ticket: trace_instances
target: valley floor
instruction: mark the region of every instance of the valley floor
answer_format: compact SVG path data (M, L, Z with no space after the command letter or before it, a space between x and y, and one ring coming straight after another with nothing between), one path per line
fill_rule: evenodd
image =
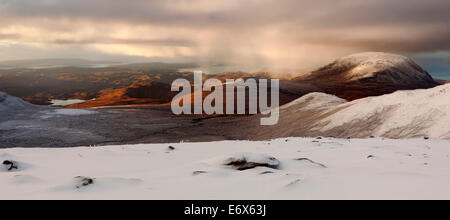
M271 141L235 141L165 144L130 145L96 147L60 148L24 148L0 149L0 162L7 161L13 162L19 168L8 171L9 166L0 164L0 199L450 199L450 141L417 139L399 140L376 138L369 139L299 138L285 138ZM272 167L258 167L241 171L223 164L230 163L230 158L245 160L251 165L269 163Z

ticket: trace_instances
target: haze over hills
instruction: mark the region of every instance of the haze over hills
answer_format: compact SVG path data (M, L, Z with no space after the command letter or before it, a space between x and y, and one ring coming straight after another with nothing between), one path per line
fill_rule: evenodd
M38 69L18 69L0 70L0 89L5 92L23 99L35 104L50 105L49 100L54 99L64 100L71 99L91 100L99 97L101 91L107 89L111 90L125 88L140 83L161 82L170 84L175 79L188 76L177 72L179 68L191 66L194 64L180 64L174 63L170 64L158 63L142 63L104 67L62 67Z
M116 98L118 94L130 87L135 87L140 84L147 84L155 82L170 84L174 80L180 78L192 79L192 72L180 72L181 69L190 68L196 68L196 64L158 63L141 63L137 64L116 65L107 67L94 67L90 66L80 67L59 67L35 69L6 69L0 70L0 86L1 90L22 98L35 104L49 105L52 99L63 100L74 99L89 100L102 98L103 102L90 102L86 107L93 107L97 103L101 106L107 105L123 105L129 97ZM427 72L411 60L402 56L383 53L363 53L341 58L326 66L310 73L301 75L293 79L281 78L280 98L283 104L287 103L311 92L322 92L332 94L348 100L352 100L369 96L386 94L403 89L429 88L438 85ZM213 77L224 81L229 78L233 79L240 78L279 78L280 74L274 74L267 72L246 73L242 72L225 72L204 77L205 79ZM62 60L34 60L27 64L58 64L63 65L81 63L87 63L83 60ZM128 103L133 104L153 104L156 102L150 97L140 97ZM171 92L162 88L159 94ZM106 97L116 97L108 101ZM15 63L23 65L19 60ZM76 105L80 107L84 105Z
M44 106L37 107L4 94L0 104L3 112L9 112L9 116L0 119L1 146L76 146L90 144L100 145L115 143L162 143L184 141L257 140L294 136L316 136L361 137L380 136L394 138L428 137L450 139L450 128L441 122L449 121L450 84L440 86L421 68L408 58L384 53L365 53L342 58L318 70L291 80L282 80L280 94L281 103L279 124L272 126L259 126L262 115L244 116L205 117L201 115L176 116L171 111L169 105L161 105L170 101L174 94L170 90L170 81L180 78L192 78L192 73L173 71L180 66L154 64L153 69L116 69L100 68L103 72L93 72L79 73L80 70L95 71L90 68L81 69L57 68L48 76L35 76L35 72L26 72L18 74L33 86L33 82L56 84L60 82L68 82L48 91L64 91L73 84L76 89L92 86L95 100L69 106L79 108L88 108L102 106L118 106L91 110L51 108ZM268 77L263 73L257 74L236 73L218 75L219 79L238 77ZM4 83L16 78L7 75ZM126 105L144 104L145 106L126 106ZM14 105L4 100L15 100ZM17 109L13 106L26 107ZM421 90L417 88L431 88Z
M400 90L427 88L431 88L440 84L433 79L429 74L413 61L406 57L392 54L371 52L352 55L338 59L334 62L324 67L310 73L299 76L293 79L281 79L280 103L285 104L311 92L322 92L332 94L348 100L353 100L366 97L387 94ZM97 102L101 107L107 103L110 105L123 105L129 97L125 96L120 99L114 97L122 92L109 90L107 91L111 94L102 93L102 104L98 101L89 101L88 104L75 104L68 107L81 107L85 106L94 107ZM213 75L208 75L203 78L215 78L225 82L225 79L272 78L271 73L265 72L260 72L251 74L242 72L228 73L229 72ZM144 99L152 97L141 97L141 100L135 99L129 102L131 104L155 104L154 99ZM173 95L170 91L170 86L159 88L162 89L167 88L166 93ZM204 98L210 93L204 91ZM125 90L128 88L122 88L118 90ZM190 77L192 73L187 73ZM111 100L107 101L108 96ZM164 93L163 90L158 93Z

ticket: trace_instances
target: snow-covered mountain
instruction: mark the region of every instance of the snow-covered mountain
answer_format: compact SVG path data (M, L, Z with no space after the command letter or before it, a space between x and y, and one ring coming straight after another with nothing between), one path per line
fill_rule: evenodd
M434 138L450 139L450 85L446 85L426 90L401 91L388 95L377 97L371 97L359 100L334 107L329 110L334 113L322 120L319 126L321 131L335 133L337 132L343 134L348 133L350 136L354 131L358 132L359 136L365 136L369 135L400 138L426 136Z
M307 136L316 136L355 137L366 138L372 136L379 136L391 138L410 138L427 137L439 139L450 139L450 84L434 87L436 88L405 91L399 91L391 94L375 97L370 97L349 102L332 95L321 93L312 93L298 99L291 103L281 107L280 114L280 123L275 128L265 128L260 138L265 135L272 137Z
M332 63L312 73L311 77L339 77L342 82L350 82L368 78L377 78L384 81L406 86L413 85L436 84L430 75L411 59L400 55L378 52L367 52L352 55L338 59Z
M338 59L330 64L308 74L303 75L281 85L282 89L290 91L294 93L304 93L304 85L308 85L315 92L321 92L334 95L351 101L356 99L387 94L400 90L422 89L435 87L439 84L424 70L412 60L406 57L394 54L374 52L368 52L348 56Z
M42 107L31 104L17 97L11 96L5 93L0 91L0 113L4 114L13 113L14 111L31 109L42 108Z

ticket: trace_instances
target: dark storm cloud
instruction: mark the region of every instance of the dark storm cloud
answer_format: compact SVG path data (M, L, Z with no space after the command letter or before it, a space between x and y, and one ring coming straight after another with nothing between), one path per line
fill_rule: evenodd
M193 48L196 52L201 51L205 57L213 54L218 57L230 57L245 53L258 59L276 54L282 54L286 49L295 48L300 51L312 53L313 47L331 47L335 55L356 51L376 50L380 51L414 53L441 51L449 51L450 27L450 0L194 0L54 0L0 0L0 24L4 29L0 28L0 39L14 39L18 41L47 44L66 45L75 44L79 45L104 44L139 45ZM150 31L126 32L126 37L114 36L110 33L117 33L116 26L120 29L124 26L135 30L145 26ZM265 47L265 54L256 50ZM287 41L292 45L284 45Z
M209 24L213 25L220 24L229 24L242 25L258 23L262 25L267 22L298 22L304 25L336 25L343 26L380 24L385 23L405 23L409 24L446 23L450 19L449 12L450 2L446 0L319 0L262 0L258 1L250 0L211 0L207 1L203 0L192 1L180 0L94 0L0 0L3 16L22 17L45 17L52 18L56 17L97 19L102 20L120 20L126 22L147 22L165 24L181 24L186 25ZM202 8L209 4L208 10L194 10L198 8ZM182 10L178 10L183 2ZM226 7L233 4L233 7Z
M36 0L1 0L3 7L3 11L4 16L16 19L19 18L57 18L80 19L92 19L99 22L105 21L142 22L169 23L175 21L186 21L189 19L195 20L195 15L186 16L179 13L174 13L166 9L167 4L166 1L154 0L150 1L138 0L129 1L121 0Z
M405 37L400 37L387 33L383 36L370 38L362 38L349 36L345 36L337 34L322 34L319 36L310 36L297 39L300 43L305 41L317 44L332 45L339 45L341 46L359 48L360 50L377 51L387 51L410 52L416 53L432 51L450 51L450 43L449 39L450 35L450 29L445 29L437 28L430 30L425 30L425 32L430 32L433 34L425 33L418 33L415 35L405 31Z

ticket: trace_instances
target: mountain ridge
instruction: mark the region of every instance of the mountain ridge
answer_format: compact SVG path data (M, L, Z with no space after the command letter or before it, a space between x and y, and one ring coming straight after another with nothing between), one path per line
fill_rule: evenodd
M392 54L376 52L368 52L364 53L356 54L337 59L333 62L315 71L295 78L282 84L282 89L287 90L302 95L306 95L302 88L305 84L316 88L306 92L321 92L335 95L350 101L371 96L377 96L391 93L400 90L422 89L431 88L441 84L436 82L430 75L411 59L403 56Z
M445 84L434 88L402 91L375 97L369 97L348 102L336 96L322 93L311 93L296 100L280 108L280 122L273 127L256 129L252 133L256 139L265 138L293 137L304 136L330 136L342 138L368 138L372 136L377 136L396 139L403 138L414 138L427 137L439 139L450 139L450 125L446 122L450 121L450 84Z

